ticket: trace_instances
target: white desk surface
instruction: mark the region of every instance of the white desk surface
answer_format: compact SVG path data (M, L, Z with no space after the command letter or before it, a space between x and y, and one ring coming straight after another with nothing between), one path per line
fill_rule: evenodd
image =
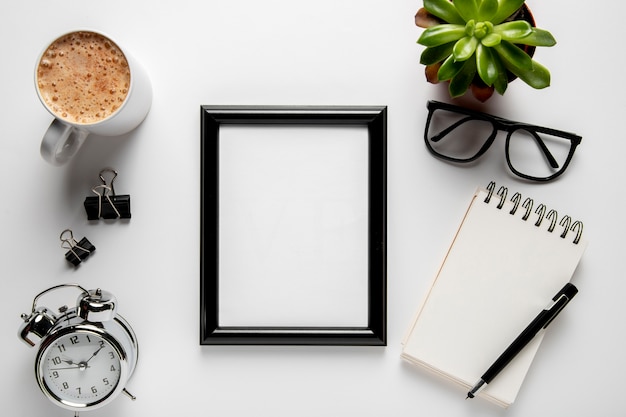
M35 293L64 281L108 289L118 297L120 312L133 324L141 343L140 363L128 387L138 398L134 403L121 397L108 407L91 412L90 416L245 416L393 415L454 416L623 416L626 338L623 265L625 226L623 215L626 144L623 128L626 107L620 73L626 62L621 49L623 2L605 1L610 13L589 18L589 9L564 2L528 0L539 26L550 30L559 41L556 47L539 49L534 57L552 70L552 86L541 92L513 82L504 98L495 96L484 109L505 117L580 133L584 138L567 173L550 184L530 184L513 177L506 169L502 148L495 147L474 167L454 167L429 156L422 139L427 99L447 100L441 87L426 84L418 59L422 48L415 42L421 32L412 19L421 2L360 0L300 2L282 0L194 1L158 2L142 0L97 2L37 0L5 4L0 15L0 33L4 43L0 68L2 137L0 141L2 302L0 308L2 374L0 410L1 416L68 416L72 413L56 408L38 392L32 369L35 352L15 338L21 314L29 310ZM199 230L200 108L201 104L388 105L388 347L212 347L199 345ZM465 401L464 392L402 362L400 341L441 260L474 189L492 180L583 221L590 245L574 277L580 293L547 334L515 404L506 411L480 400ZM39 157L39 141L51 118L36 98L32 77L36 57L48 41L66 31L83 27L102 30L117 39L148 67L154 90L153 106L142 127L120 139L95 138L84 146L78 159L63 168L51 167ZM133 196L133 220L108 224L87 222L81 205L100 169L108 165L118 169L117 191ZM67 226L101 246L95 256L76 271L66 265L58 236Z

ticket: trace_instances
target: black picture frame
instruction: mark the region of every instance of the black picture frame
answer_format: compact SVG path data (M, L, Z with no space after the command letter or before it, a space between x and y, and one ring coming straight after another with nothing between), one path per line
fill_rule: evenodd
M200 345L354 345L385 346L387 329L386 246L386 212L387 106L216 106L202 105L201 110L201 218L200 271ZM353 125L366 126L368 139L367 220L368 237L367 250L367 325L362 327L268 327L246 326L229 327L220 325L219 314L219 220L220 127L231 124L246 125L288 125L301 127Z

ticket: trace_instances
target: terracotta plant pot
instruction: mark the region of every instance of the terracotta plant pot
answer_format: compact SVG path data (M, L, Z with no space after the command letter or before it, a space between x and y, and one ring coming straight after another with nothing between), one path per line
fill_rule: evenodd
M482 102L488 100L493 94L494 90L494 86L487 86L477 74L471 84L470 89L474 97ZM449 23L431 14L425 8L420 8L415 16L415 22L418 27L427 28L437 25ZM509 17L505 21L523 20L527 21L532 27L536 27L535 21L531 11L525 3L518 10ZM444 61L435 64L425 66L425 74L427 81L433 84L439 83L437 75L439 68ZM535 52L536 47L525 45L516 45L532 58ZM510 82L518 78L507 70L508 80Z

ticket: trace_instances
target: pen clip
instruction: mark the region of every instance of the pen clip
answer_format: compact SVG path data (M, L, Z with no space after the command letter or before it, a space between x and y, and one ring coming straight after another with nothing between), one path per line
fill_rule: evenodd
M578 290L573 284L567 283L559 293L554 297L551 305L546 309L550 315L550 317L542 328L545 329L556 317L560 312L569 302L576 294Z

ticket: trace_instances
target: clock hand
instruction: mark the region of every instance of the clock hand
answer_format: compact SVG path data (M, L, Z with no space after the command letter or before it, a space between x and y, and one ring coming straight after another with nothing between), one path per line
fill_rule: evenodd
M49 369L54 371L58 370L67 370L74 369L89 368L88 364L83 367L77 364L76 366L65 367L55 368L51 368Z
M84 362L82 363L86 364L97 355L100 351L101 349L102 351L103 347L102 345L98 350L95 351L91 357Z

